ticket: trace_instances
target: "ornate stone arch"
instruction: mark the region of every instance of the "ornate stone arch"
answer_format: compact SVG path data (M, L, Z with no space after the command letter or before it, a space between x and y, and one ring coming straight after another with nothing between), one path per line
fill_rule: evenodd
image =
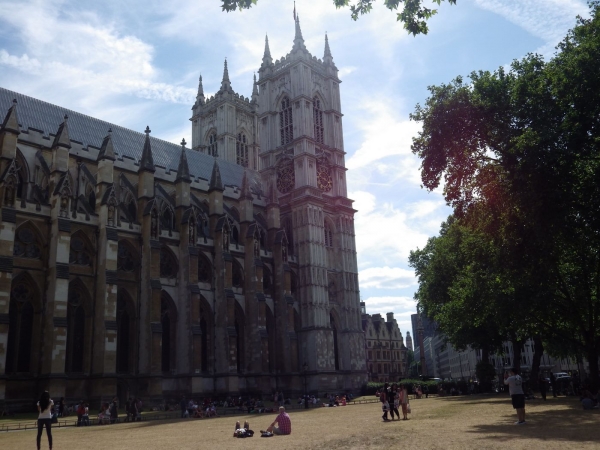
M128 222L131 228L133 223L137 223L138 208L136 191L135 188L130 181L126 178L124 174L121 174L119 178L119 222Z
M162 372L169 373L173 372L176 367L177 345L176 346L177 326L177 309L175 303L167 292L163 290L161 294L161 325L162 331L161 342L162 346L161 363L161 368Z
M132 243L126 239L122 239L118 241L117 262L117 270L120 272L134 272L138 269L140 265L139 261L140 261L139 253Z
M236 163L243 167L249 167L249 162L251 158L250 151L251 146L250 139L251 133L244 128L246 127L240 127L236 133Z
M41 321L42 304L41 291L35 281L28 272L23 271L12 280L9 304L9 312L8 335L6 353L5 373L30 373L35 372L36 362L39 358Z
M30 189L31 175L28 163L24 156L18 147L16 150L16 155L15 159L17 164L17 179L16 198L21 200L22 203L29 199L30 195L29 193Z
M160 277L172 279L177 278L178 271L179 269L179 265L177 257L171 249L166 245L162 245L160 251Z
M45 242L39 228L31 221L28 220L19 225L15 233L13 249L13 256L45 260Z
M336 245L335 239L336 235L336 228L334 223L328 215L324 219L324 243L325 247L330 248L334 248Z
M94 263L94 249L88 237L83 230L78 230L71 235L70 244L69 264L93 267Z
M268 265L269 264L263 264L263 275L262 286L264 295L273 296L273 292L274 282L272 272Z
M279 138L280 145L284 145L291 144L294 139L293 114L293 107L292 102L287 94L283 94L276 102L279 115L279 122L280 140Z
M326 105L324 100L320 93L315 93L313 97L313 124L314 138L316 143L322 145L325 143L324 134L325 127L324 118L325 105Z

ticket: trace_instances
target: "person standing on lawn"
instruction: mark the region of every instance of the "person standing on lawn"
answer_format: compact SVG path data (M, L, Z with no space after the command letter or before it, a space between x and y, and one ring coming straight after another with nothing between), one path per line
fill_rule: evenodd
M525 396L522 385L523 385L523 381L517 369L511 369L504 372L504 384L509 386L509 392L511 396L512 404L517 413L518 420L515 424L521 425L525 424Z
M41 436L45 426L49 445L49 449L51 450L53 442L51 430L52 416L52 411L54 404L49 395L49 391L44 391L41 396L37 404L38 412L38 430L36 442L37 444L37 450L40 450L41 442Z

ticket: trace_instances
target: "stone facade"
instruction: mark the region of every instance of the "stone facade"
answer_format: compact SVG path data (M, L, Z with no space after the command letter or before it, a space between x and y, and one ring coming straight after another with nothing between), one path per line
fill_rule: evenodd
M387 320L384 320L380 314L370 315L363 311L362 318L362 325L365 335L367 369L368 371L369 381L382 382L395 382L407 376L407 349L404 344L403 337L393 313L387 313ZM364 302L361 302L361 306L364 306Z
M271 60L268 42L251 98L233 92L226 62L221 88L211 99L204 96L201 79L192 114L192 149L151 138L149 128L142 134L0 88L0 108L7 112L0 130L0 400L12 405L29 404L46 388L56 397L96 399L134 395L153 403L183 393L204 396L244 393L301 392L306 384L310 391L358 390L367 379L364 333L361 324L352 201L347 198L339 82L327 40L322 61L307 52L297 20L293 50L279 61Z

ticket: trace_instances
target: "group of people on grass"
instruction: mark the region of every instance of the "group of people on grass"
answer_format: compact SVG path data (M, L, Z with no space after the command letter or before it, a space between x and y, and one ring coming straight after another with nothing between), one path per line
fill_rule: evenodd
M385 421L389 421L388 412L391 416L391 420L394 420L394 413L397 417L397 420L400 420L399 406L402 408L403 420L408 420L408 415L410 412L409 396L407 387L404 383L399 385L395 383L391 385L385 382L383 389L377 392L379 399L382 404L382 409L383 413L382 418Z

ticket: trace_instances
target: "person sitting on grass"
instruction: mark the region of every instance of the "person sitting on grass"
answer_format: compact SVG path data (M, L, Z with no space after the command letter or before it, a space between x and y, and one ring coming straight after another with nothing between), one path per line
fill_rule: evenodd
M276 435L287 435L291 434L291 421L289 415L285 411L285 407L281 406L279 408L279 413L276 417L272 424L268 427L266 431L261 430L261 434L268 433L272 433Z

